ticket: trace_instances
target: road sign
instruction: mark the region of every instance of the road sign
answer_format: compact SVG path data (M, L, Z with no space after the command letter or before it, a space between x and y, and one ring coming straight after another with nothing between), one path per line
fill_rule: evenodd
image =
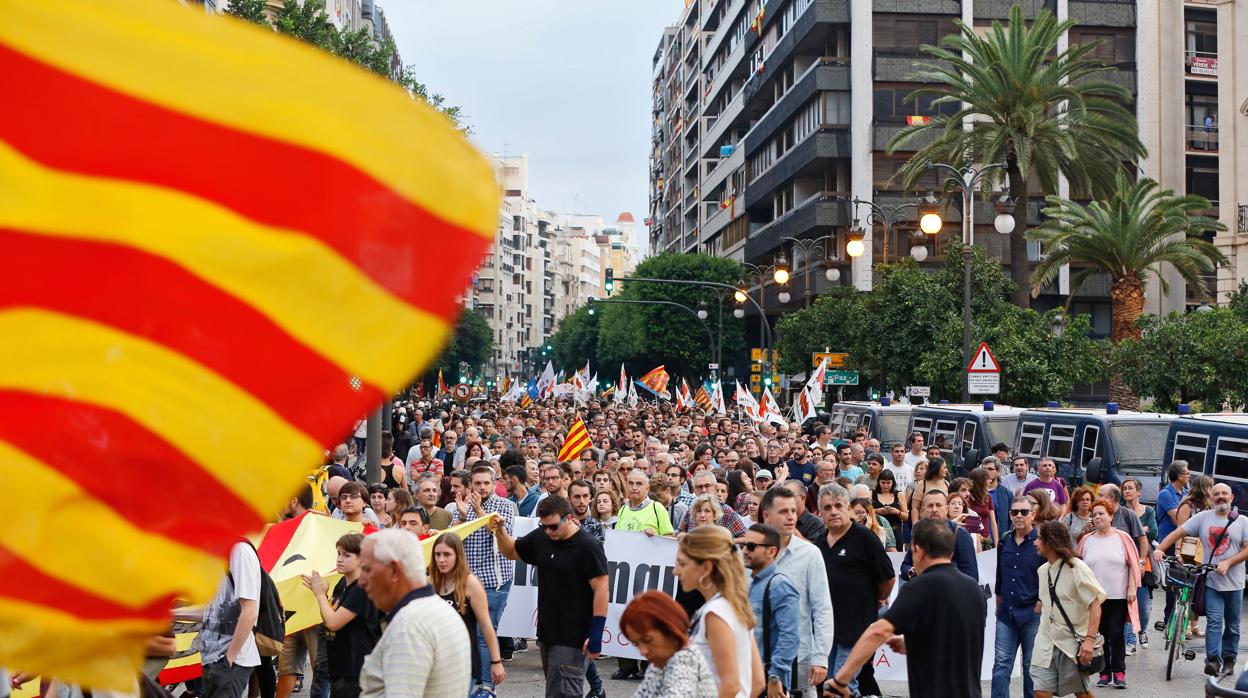
M751 373L761 373L762 369L761 364L757 363L751 363Z
M909 386L908 390L908 394L913 397L930 397L931 391L930 386Z
M859 385L859 371L832 370L834 371L826 371L824 384L832 386Z
M751 349L751 360L755 362L763 361L766 352L761 348L755 347Z
M752 375L750 379L751 389L755 392L759 392L761 389L761 375Z
M461 402L466 402L471 396L471 387L464 383L459 383L452 388L452 394L455 400Z
M716 370L720 367L718 363L709 363L708 365L708 369L711 370Z
M986 342L982 342L972 359L966 370L971 373L999 373L1001 369L999 364L993 355Z
M983 372L967 372L967 378L968 394L977 395L987 395L998 394L1000 391L1000 373L996 372L987 373Z
M843 367L849 354L844 352L824 352L822 353L816 352L812 354L812 368L818 368L823 360L827 359L829 368Z

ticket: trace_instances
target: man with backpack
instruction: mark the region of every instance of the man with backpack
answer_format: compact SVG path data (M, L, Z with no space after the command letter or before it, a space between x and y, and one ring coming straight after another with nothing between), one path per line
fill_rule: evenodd
M222 581L212 601L202 609L203 628L195 638L193 648L200 652L203 671L203 698L241 698L246 694L250 677L255 667L260 666L260 656L253 630L259 618L262 571L258 557L250 544L241 540L230 549L229 572Z
M755 636L766 677L768 698L778 698L788 693L792 688L799 641L798 628L799 595L792 583L784 574L777 571L775 559L780 549L780 534L774 527L764 524L753 524L738 541L742 548L745 565L752 573L749 597L756 619Z

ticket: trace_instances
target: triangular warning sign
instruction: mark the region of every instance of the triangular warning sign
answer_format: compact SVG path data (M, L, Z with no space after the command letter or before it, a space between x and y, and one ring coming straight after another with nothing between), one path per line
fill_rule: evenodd
M999 364L991 352L986 342L982 342L972 359L966 370L971 373L997 373L1001 370Z

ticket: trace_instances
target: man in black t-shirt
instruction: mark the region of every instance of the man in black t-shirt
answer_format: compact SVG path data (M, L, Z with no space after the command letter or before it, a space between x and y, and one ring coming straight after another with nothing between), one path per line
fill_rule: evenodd
M887 642L894 651L907 654L907 673L912 698L981 697L980 680L987 606L977 581L960 572L951 562L954 551L954 535L942 521L924 519L914 526L911 543L917 577L903 587L895 602L858 640L844 664L825 685L825 693L834 696L851 696L849 683L861 666L872 659L880 646Z
M551 698L569 696L581 698L585 664L599 656L608 607L608 574L606 557L601 545L577 525L570 502L558 494L551 494L538 503L536 511L540 528L518 539L511 537L496 519L492 525L500 553L509 559L522 561L538 569L538 606L537 633L546 680L546 697ZM578 675L569 678L569 667L581 667Z
M895 575L892 564L878 536L864 526L853 521L848 492L840 485L829 483L821 487L818 494L819 511L828 533L811 541L822 554L828 580L834 614L834 661L830 666L833 672L845 662L858 639L878 617L878 609L885 604L895 583ZM852 690L868 695L880 694L879 688L874 679L871 662L863 666L862 674L849 682Z

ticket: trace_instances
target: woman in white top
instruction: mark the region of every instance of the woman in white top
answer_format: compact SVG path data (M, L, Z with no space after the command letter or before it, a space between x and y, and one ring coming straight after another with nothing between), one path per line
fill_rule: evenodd
M1117 507L1117 502L1101 498L1094 501L1091 508L1089 533L1080 540L1079 552L1107 595L1102 603L1099 630L1104 639L1106 665L1097 683L1101 687L1112 685L1116 688L1125 688L1125 647L1124 624L1128 621L1138 633L1137 591L1141 574L1137 544L1129 535L1112 526L1113 515Z
M748 698L759 695L766 685L763 669L753 632L755 621L749 599L743 564L737 554L731 533L724 527L712 525L693 528L680 541L676 558L675 571L684 592L697 591L707 600L692 620L690 636L693 646L703 653L718 683L718 697L723 698Z

